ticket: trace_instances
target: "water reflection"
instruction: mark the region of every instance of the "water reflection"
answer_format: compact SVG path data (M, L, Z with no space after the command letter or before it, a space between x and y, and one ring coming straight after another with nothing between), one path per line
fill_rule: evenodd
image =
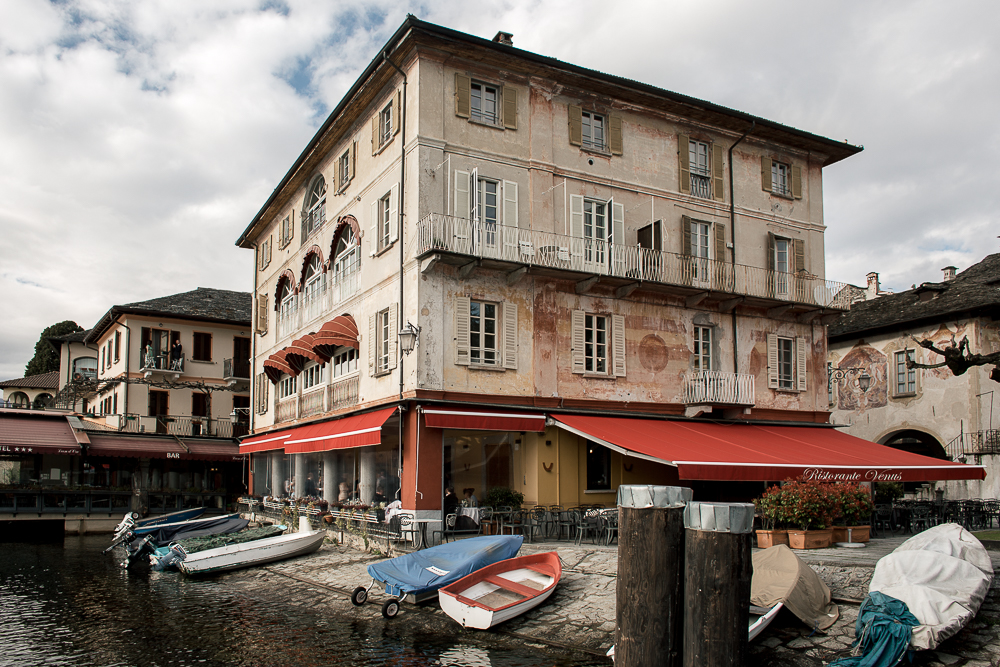
M602 661L578 661L530 649L490 646L491 636L483 634L466 641L413 629L413 623L385 622L380 616L334 613L322 604L325 594L304 598L270 584L258 584L251 578L189 579L171 572L125 572L114 557L101 555L108 536L67 537L64 544L0 544L0 665L30 667L52 663L72 667L221 666L270 667L326 665L408 666L443 665L514 667L543 664L561 667L607 664Z

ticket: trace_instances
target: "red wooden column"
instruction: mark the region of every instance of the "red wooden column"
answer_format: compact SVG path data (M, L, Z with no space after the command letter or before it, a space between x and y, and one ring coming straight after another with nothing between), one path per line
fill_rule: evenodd
M442 506L442 474L443 466L442 429L427 428L423 423L423 415L413 406L402 413L403 427L403 462L401 500L404 509L423 510L440 510Z

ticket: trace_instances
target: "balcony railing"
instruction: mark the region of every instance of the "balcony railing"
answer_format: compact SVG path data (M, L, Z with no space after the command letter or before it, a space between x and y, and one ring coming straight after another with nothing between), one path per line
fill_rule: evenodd
M297 419L299 415L299 397L295 395L278 400L276 407L276 422L283 422Z
M249 380L250 376L250 365L249 361L241 361L230 358L224 360L224 379L238 379Z
M981 431L962 433L946 445L946 453L954 460L971 455L1000 454L1000 429L990 429Z
M360 284L360 266L355 266L348 270L325 274L323 278L304 292L294 296L283 304L277 316L279 338L285 338L296 334L309 323L327 318L335 307L357 294ZM331 276L328 281L327 276Z
M328 388L328 410L334 410L341 409L353 406L357 404L359 400L359 375L333 382Z
M214 419L209 417L187 416L147 416L132 414L104 415L102 423L88 419L80 420L85 430L98 431L114 431L126 433L142 433L175 435L181 437L234 438L234 426L230 418Z
M732 405L753 406L755 402L754 385L754 375L712 371L693 371L685 374L682 383L682 400L684 404L717 405Z
M307 392L302 395L300 401L300 416L304 417L319 414L324 412L324 403L326 396L326 392L320 389Z
M336 380L322 390L309 391L277 400L276 405L276 423L279 423L354 406L359 402L359 375Z
M184 356L176 360L170 360L169 353L149 354L143 351L141 360L142 366L141 370L148 371L183 372L184 368Z
M665 252L637 246L627 246L596 239L589 239L491 224L440 214L430 214L418 222L419 254L445 252L524 265L566 270L583 274L604 275L630 280L682 286L711 291L812 305L818 307L845 310L849 308L850 296L844 283L824 280L802 273L786 273L755 267Z

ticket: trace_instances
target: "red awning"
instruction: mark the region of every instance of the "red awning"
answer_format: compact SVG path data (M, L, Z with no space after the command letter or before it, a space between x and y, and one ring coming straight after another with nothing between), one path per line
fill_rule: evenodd
M776 426L687 422L571 415L552 415L557 426L626 454L677 466L679 479L731 481L778 481L801 476L830 481L912 481L985 479L985 469L915 454L877 444L826 427Z
M246 438L239 444L239 452L243 454L266 451L279 450L284 449L285 440L292 434L293 430L288 430L280 433L269 432L256 436Z
M227 462L245 462L246 456L241 454L238 446L235 442L212 441L195 441L188 438L183 441L190 451L183 458L188 459Z
M318 332L312 335L313 351L331 358L336 347L343 346L359 349L359 330L353 317L349 315L341 315L325 323Z
M80 455L82 450L77 437L65 414L45 414L40 411L21 410L24 415L13 412L0 413L0 455L61 454Z
M189 458L185 449L174 439L154 436L135 436L127 437L99 435L91 435L91 443L87 449L88 456L104 456L134 458L145 458L176 459Z
M430 407L422 409L425 419L425 426L433 428L471 430L544 432L545 428L545 415L541 413L509 412L474 408L445 408Z
M381 429L383 424L398 408L392 407L364 414L354 415L331 421L307 425L294 430L286 441L284 448L286 453L305 453L377 445L381 443Z
M317 363L324 364L329 361L330 357L314 349L314 345L313 336L307 334L291 342L288 347L283 350L288 361L295 361L300 369L309 360L316 361ZM296 357L305 361L300 361L294 357Z
M286 374L292 376L296 376L299 371L286 357L283 350L269 356L262 364L264 372L275 385L280 381L282 374Z

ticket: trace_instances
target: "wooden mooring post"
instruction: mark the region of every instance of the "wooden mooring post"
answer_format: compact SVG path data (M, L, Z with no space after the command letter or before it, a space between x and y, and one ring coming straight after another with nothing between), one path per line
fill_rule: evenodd
M754 512L753 504L690 502L684 509L686 570L684 587L685 609L683 625L683 667L742 667L747 662L749 613L752 569L751 550L751 534Z
M635 485L619 487L619 538L616 598L615 664L620 667L681 667L681 647L683 635L684 529L683 513L685 504L692 498L691 488Z

